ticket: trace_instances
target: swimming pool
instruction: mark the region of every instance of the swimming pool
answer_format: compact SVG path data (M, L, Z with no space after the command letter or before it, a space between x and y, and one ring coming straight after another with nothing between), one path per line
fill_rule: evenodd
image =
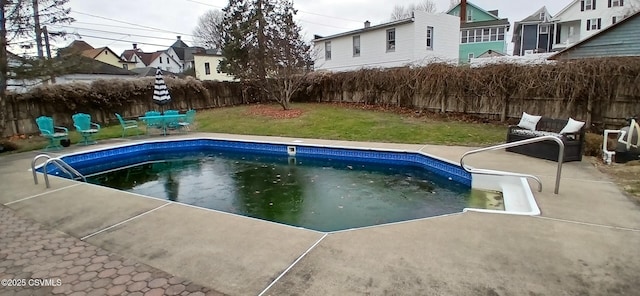
M398 217L393 209L375 213L372 222L362 222L313 225L291 221L299 218L280 221L257 215L247 209L255 206L253 201L243 198L243 202L227 202L227 207L210 208L323 231L330 231L433 216L468 210L472 180L471 175L456 164L446 160L411 151L379 150L345 147L312 146L301 143L267 143L263 142L196 138L198 139L165 140L113 147L105 149L66 155L61 158L86 176L111 171L113 175L123 175L117 171L126 168L131 173L140 163L158 167L184 166L192 168L205 165L207 160L214 160L223 154L231 156L226 165L238 163L248 171L248 166L253 166L255 170L275 171L272 176L260 175L260 182L269 183L280 186L287 183L285 176L290 168L307 169L307 165L319 162L312 171L302 172L298 178L304 179L297 183L298 190L302 184L315 184L315 195L330 196L329 191L337 191L337 197L363 200L369 194L356 187L352 193L347 187L369 182L375 186L366 190L384 192L384 187L400 196L404 195L409 202L401 205L412 210L410 215ZM421 200L436 191L445 193L458 200L436 211L426 209ZM323 212L334 211L348 217L357 215L348 211L357 206L349 201L339 200L337 205L321 206ZM276 209L281 212L292 205L285 202L262 199L263 205L257 208L268 216ZM165 197L142 191L141 194L183 202L190 198L166 195L172 190L165 190ZM160 170L158 176L164 178L165 186L171 187L173 170ZM377 208L387 202L382 198L378 197L360 206ZM331 177L339 182L327 187L318 186L323 182L317 182L320 175L324 177ZM487 209L484 204L476 202L473 206L485 211L506 212L501 209ZM264 195L264 189L245 187L257 196ZM365 171L358 177L348 178L347 171ZM254 164L253 154L268 161ZM318 220L346 220L334 215ZM484 186L483 189L502 191L500 186ZM48 166L49 174L60 174L54 166ZM208 207L204 201L187 203ZM311 200L303 199L306 206L315 203ZM98 175L94 182L103 183ZM396 177L390 177L386 171L391 171ZM396 187L389 187L389 183L398 183ZM218 174L218 183L225 174ZM191 197L194 192L186 189ZM289 210L296 211L295 204ZM233 207L246 209L235 211ZM487 178L480 178L484 184ZM204 190L218 190L213 187ZM279 192L282 196L288 192ZM505 200L504 209L508 207Z

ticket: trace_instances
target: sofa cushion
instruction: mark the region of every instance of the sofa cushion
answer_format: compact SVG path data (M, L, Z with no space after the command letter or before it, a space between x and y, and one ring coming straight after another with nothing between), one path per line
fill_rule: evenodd
M544 131L535 131L524 129L516 129L512 130L512 133L518 135L530 137L551 136L561 137L561 134L552 132Z
M536 130L536 126L538 122L541 118L542 116L531 115L525 112L523 112L520 122L518 123L518 127L529 130L534 131Z
M563 129L558 133L562 134L571 133L575 133L577 132L584 126L585 122L575 120L571 118L570 117L567 123Z

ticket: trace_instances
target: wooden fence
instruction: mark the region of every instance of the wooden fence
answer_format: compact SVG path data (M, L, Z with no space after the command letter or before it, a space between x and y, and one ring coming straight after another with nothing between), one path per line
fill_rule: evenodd
M603 128L619 127L625 124L625 117L640 114L640 58L593 60L537 66L501 64L479 68L458 67L441 64L436 64L421 68L406 68L386 70L366 70L336 73L315 73L305 78L303 86L293 98L293 102L347 102L398 106L442 112L456 112L503 120L520 117L523 112L557 118L573 118L587 122L590 129L599 133ZM136 118L146 111L159 108L151 101L153 90L153 78L145 78L135 81L97 81L91 84L78 83L40 87L26 94L11 95L7 102L8 118L5 136L38 133L35 118L42 115L53 116L56 124L72 126L71 115L78 112L90 113L94 121L104 124L115 122L114 112L118 112L126 118ZM186 79L166 79L173 100L165 109L205 109L264 101L248 87L234 82L203 82L190 78Z

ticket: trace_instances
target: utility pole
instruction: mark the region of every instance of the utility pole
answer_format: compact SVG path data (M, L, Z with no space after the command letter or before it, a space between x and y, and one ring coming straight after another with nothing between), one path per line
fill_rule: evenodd
M48 31L46 26L43 26L42 31L44 35L45 40L46 52L47 54L47 58L50 62L51 58L51 53L49 40L49 36ZM54 84L56 83L56 80L54 75L51 75L50 80L51 83ZM49 83L44 83L47 84Z
M38 1L40 0L32 0L33 5L34 17L34 22L36 38L36 43L38 56L39 58L43 58L44 56L42 48L42 28L40 27L39 14Z
M51 52L49 40L49 36L48 31L46 26L43 26L42 28L42 32L44 36L45 41L45 45L47 57L49 59L51 59Z

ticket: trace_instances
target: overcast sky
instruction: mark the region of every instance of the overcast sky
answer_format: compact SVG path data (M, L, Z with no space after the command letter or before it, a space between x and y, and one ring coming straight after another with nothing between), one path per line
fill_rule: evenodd
M227 4L227 0L110 0L106 1L84 0L70 0L71 15L77 21L63 27L49 27L50 31L63 30L69 33L77 33L85 41L95 47L108 46L118 54L132 47L132 43L137 43L139 48L147 52L165 49L173 43L179 34L188 45L193 45L193 36L191 36L200 15L211 9L221 9ZM388 1L382 0L296 0L293 5L298 11L297 19L303 28L303 33L309 41L315 34L327 36L363 27L364 21L369 20L374 25L388 21L394 5L406 5L421 1L403 0ZM553 16L572 1L570 0L475 0L471 3L487 10L498 9L500 17L509 19L510 23L523 19L545 5ZM438 12L446 11L450 4L450 0L434 0ZM59 42L59 46L65 46L78 36Z

